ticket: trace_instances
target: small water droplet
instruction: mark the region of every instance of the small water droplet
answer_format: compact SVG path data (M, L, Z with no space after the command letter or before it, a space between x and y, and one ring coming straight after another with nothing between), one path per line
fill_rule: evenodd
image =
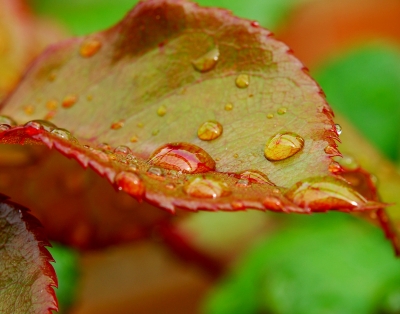
M256 21L252 21L251 24L251 26L256 28L259 27L259 23Z
M88 149L92 149L92 147L88 145L83 145L84 148Z
M270 119L271 119L275 116L271 113L269 113L268 115L267 113L267 118Z
M31 121L30 121L25 124L24 123L24 127L30 127L39 130L44 130L50 132L57 128L54 124L48 121L42 120L33 120Z
M10 117L5 115L0 115L0 124L5 125L9 125L10 127L15 126L17 125L16 121Z
M246 187L250 186L250 183L248 179L240 179L236 182L236 186L241 187Z
M234 158L238 158L239 156L236 152L233 156Z
M97 148L101 150L102 151L107 152L111 152L112 150L111 146L107 143L101 143L97 145Z
M310 178L297 183L286 192L285 196L297 205L302 208L318 210L326 210L331 208L350 209L363 205L367 202L365 198L344 181L334 178L336 177L327 176L321 177Z
M8 130L12 128L10 125L6 124L0 124L0 132L2 132Z
M130 139L130 142L134 143L138 142L139 139L138 138L135 134L134 137L133 135Z
M96 54L100 49L102 45L102 44L98 39L92 38L88 38L90 39L87 39L81 44L79 52L81 56L87 58L92 56Z
M171 143L162 146L153 152L149 159L148 163L154 165L167 169L181 171L185 173L201 173L211 171L215 169L215 162L210 155L201 148L192 144L186 143Z
M58 111L51 111L49 112L45 115L44 120L49 120L53 119L57 112Z
M240 173L239 172L239 177L240 179L249 181L250 183L263 184L275 185L269 180L268 176L261 172L257 170L247 170Z
M175 184L171 183L167 183L165 187L170 190L174 190L176 188Z
M159 130L157 129L156 129L152 131L152 136L155 136L159 134Z
M222 135L223 129L222 125L218 122L214 121L207 121L202 124L199 128L197 134L200 140L207 141L213 140Z
M203 73L212 70L216 65L219 59L219 52L218 47L215 47L215 48L211 50L205 54L194 61L192 61L192 64L195 70L196 70Z
M144 126L144 124L140 122L136 125L140 128L143 128Z
M242 88L247 88L249 85L250 79L248 75L246 74L242 74L238 75L235 81L237 87Z
M270 138L267 142L264 150L264 154L267 159L271 161L278 161L283 160L290 157L294 155L303 149L304 145L304 139L296 133L290 132L279 132Z
M343 170L343 169L338 162L332 161L329 166L329 171L334 174L338 174L344 171Z
M127 155L132 153L131 149L128 147L124 145L119 145L121 146L117 146L114 150L115 155L116 154Z
M187 183L186 183L184 187L184 191L187 195L198 198L217 198L227 196L232 193L231 192L226 184L223 182L218 181L212 178L206 177L196 177L191 180Z
M47 109L50 110L56 110L58 106L58 101L53 99L54 100L51 100L47 101L46 106Z
M157 167L151 167L147 170L147 174L152 175L150 176L163 177L164 175L164 173L162 169Z
M166 106L162 105L157 109L157 115L161 117L165 115L167 113L167 109Z
M324 150L326 154L334 156L339 156L341 155L338 149L336 149L338 148L331 145L328 145Z
M339 124L335 124L336 131L338 135L341 135L342 131L342 129L340 125Z
M87 95L86 99L88 100L86 101L90 101L89 102L93 100L93 95L89 94L91 95Z
M32 115L35 111L35 109L33 105L28 105L23 108L25 114L28 115Z
M283 115L284 114L287 112L287 108L286 107L282 107L278 109L277 112L279 115Z
M110 127L111 129L116 130L120 129L124 126L124 122L126 121L123 120L119 120L119 121L112 123Z
M62 102L62 107L65 108L70 108L75 105L78 100L78 96L72 94L65 97Z
M139 169L137 165L133 164L134 165L130 165L129 170L131 171L135 171L133 172L138 171L138 169Z
M233 104L231 103L227 103L225 106L225 110L227 111L231 111L233 108Z
M144 193L145 189L145 187L142 181L139 176L135 173L130 171L121 171L116 175L115 180L115 181L116 186L117 184L118 190L122 190L133 196L137 197L141 197Z
M73 142L77 143L78 141L68 130L61 128L56 128L52 130L51 133L59 137L70 141Z

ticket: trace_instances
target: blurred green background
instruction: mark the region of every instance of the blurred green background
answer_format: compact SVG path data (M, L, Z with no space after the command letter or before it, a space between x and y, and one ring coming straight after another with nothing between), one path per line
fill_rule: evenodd
M203 312L207 314L232 313L286 313L290 314L367 313L400 313L400 263L394 256L389 242L385 240L381 231L356 218L338 213L320 215L281 217L284 226L272 236L266 237L254 245L228 275L217 284L204 302ZM400 49L396 41L384 38L380 34L368 33L357 44L338 46L335 51L317 64L310 62L311 74L319 83L327 95L328 101L334 110L344 115L384 154L395 163L399 163L400 79ZM74 35L81 35L110 27L123 17L137 2L132 0L29 0L31 5L37 13L51 18L63 24ZM342 3L342 10L346 10L346 2L333 0L252 0L242 1L220 0L198 0L201 5L222 7L231 10L235 15L257 21L277 34L284 34L288 23L299 15L304 5L312 6L313 2ZM64 267L70 267L71 263L77 265L77 259L51 251L55 254L60 282L60 300L66 304L71 303L71 289L63 294L61 286L70 285L62 274ZM316 28L297 36L312 37ZM364 1L349 1L354 5L364 8ZM307 43L305 49L313 53L314 47ZM321 17L322 13L311 11L317 17Z

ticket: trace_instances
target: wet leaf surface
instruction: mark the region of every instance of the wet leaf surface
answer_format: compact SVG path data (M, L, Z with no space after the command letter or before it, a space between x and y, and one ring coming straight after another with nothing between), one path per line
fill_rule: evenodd
M8 200L4 195L0 195L0 284L0 313L30 313L37 314L50 313L58 308L53 287L57 285L57 281L54 270L50 263L53 259L48 251L45 247L50 245L38 220L31 215L27 209Z
M239 19L222 10L201 8L194 4L179 0L159 1L141 2L120 24L104 32L67 41L49 49L35 62L19 86L3 105L2 114L11 116L21 125L36 119L46 119L52 122L36 121L4 131L1 135L2 143L41 142L76 160L84 167L89 166L121 190L140 200L145 199L151 203L171 211L179 207L191 210L238 210L248 208L293 212L309 212L314 210L360 210L380 207L381 205L359 197L348 184L332 175L329 169L331 157L339 154L335 141L338 136L332 117L332 113L316 83L310 78L299 61L293 57L286 46L272 38L270 33L250 21ZM340 186L352 196L346 209L337 200L344 196L333 193L321 198L320 188L309 184L305 187L302 183L325 179L335 186ZM306 199L294 197L300 185L307 190ZM308 197L325 205L313 207L316 202L307 202ZM260 181L251 179L260 175L266 177ZM32 110L25 110L28 105Z

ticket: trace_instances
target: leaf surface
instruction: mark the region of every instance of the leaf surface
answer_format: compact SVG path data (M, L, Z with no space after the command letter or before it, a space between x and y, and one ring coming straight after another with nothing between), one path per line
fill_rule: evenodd
M180 0L150 1L139 3L122 22L107 31L71 40L49 48L32 66L19 86L3 105L2 114L12 116L20 125L35 119L50 119L56 126L36 121L4 131L1 135L2 141L6 143L41 142L60 151L65 155L76 159L85 167L89 166L105 177L119 189L171 211L178 207L194 210L236 210L251 208L293 212L325 211L330 209L349 210L371 209L383 206L361 197L346 183L330 173L331 156L339 155L335 141L338 137L332 118L333 114L317 84L308 76L303 66L289 51L288 47L271 37L271 33L252 22L234 17L224 10L201 8L192 3ZM23 109L28 103L36 109L28 114ZM80 141L74 140L69 131Z
M29 313L36 314L51 313L52 310L57 310L57 303L53 287L57 285L57 279L53 268L50 263L54 261L45 247L50 245L38 220L31 215L26 208L9 201L4 195L0 195L0 284L0 313Z

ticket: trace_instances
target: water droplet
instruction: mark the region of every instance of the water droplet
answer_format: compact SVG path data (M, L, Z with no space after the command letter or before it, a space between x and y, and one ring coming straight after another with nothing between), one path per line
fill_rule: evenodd
M274 185L265 174L257 170L247 170L240 173L239 174L239 178L242 180L246 180L250 182L251 183L261 184L265 184Z
M46 106L47 109L50 110L56 110L58 106L58 104L57 100L53 100L55 99L47 101Z
M148 163L154 165L167 169L181 171L185 173L201 173L211 171L215 169L215 162L210 155L201 148L192 144L186 143L171 143L162 146L153 152L149 159Z
M184 185L184 191L187 195L198 198L216 198L226 196L232 193L231 192L226 184L222 182L216 180L212 178L204 177L196 177Z
M25 109L23 109L25 114L28 115L32 115L35 111L35 109L33 105L28 105L23 108Z
M268 115L267 113L267 118L270 119L271 119L275 116L271 113L269 113Z
M53 119L57 112L55 111L51 111L49 112L45 115L44 120L49 120Z
M257 27L255 28L259 27L259 23L256 21L252 21L251 24L252 27Z
M330 163L329 167L329 171L334 174L337 174L343 172L343 167L342 169L341 165L337 162L334 161Z
M116 154L127 155L132 153L131 149L128 147L124 145L119 145L121 146L117 146L114 150L115 155Z
M287 108L286 107L282 107L278 109L277 112L279 115L283 115L284 114L287 112Z
M242 74L238 75L235 81L237 87L242 88L247 88L249 85L250 78L249 77L247 74Z
M0 132L2 132L8 130L12 128L10 125L6 124L0 124Z
M310 178L295 184L285 195L290 200L300 207L316 210L339 209L350 209L364 204L367 202L365 198L344 181L338 179L330 176Z
M251 184L250 183L248 179L240 179L236 182L236 186L241 187L247 187Z
M238 158L239 156L236 152L233 156L234 158Z
M168 183L168 185L167 183L165 187L170 190L173 190L177 187L172 183Z
M75 105L78 100L78 96L74 95L69 95L65 97L62 102L62 107L65 108L70 108Z
M290 157L294 155L304 148L304 139L297 134L292 132L280 132L270 138L266 144L264 151L264 154L267 159L271 161L278 161L283 160Z
M120 120L111 124L110 128L114 130L117 130L123 127L124 125L124 120Z
M159 134L159 130L157 129L156 129L152 131L152 136L155 136Z
M0 124L3 125L9 125L10 127L15 126L17 125L16 121L10 117L5 115L0 115Z
M144 193L145 189L145 187L142 181L138 175L136 173L128 171L121 171L116 175L115 180L115 184L117 185L118 189L118 190L122 190L133 196L137 197L141 197Z
M326 154L333 156L341 156L341 155L339 151L337 148L338 147L331 146L333 145L328 145L324 150Z
M222 125L218 122L214 121L208 121L204 123L199 127L197 134L200 140L207 141L213 140L222 135L223 129Z
M111 152L112 150L111 146L107 143L101 143L97 145L97 148L105 152Z
M167 110L166 106L162 105L157 109L157 115L161 117L165 115L167 111Z
M339 124L335 124L336 131L338 135L341 135L342 131L342 129L340 125Z
M90 39L87 39L81 44L79 52L81 56L87 58L92 56L96 54L100 49L102 45L102 44L98 39L92 38L88 38Z
M135 134L134 137L133 135L130 139L130 142L134 143L138 142L139 139L138 138Z
M50 132L57 128L54 124L48 121L42 120L33 120L28 122L23 126L26 127L30 127L39 130L44 130Z
M86 99L88 100L86 101L90 101L89 102L93 100L93 95L89 94L91 95L87 95Z
M217 47L216 47L205 54L194 61L192 61L192 64L195 70L196 70L203 73L212 70L216 65L218 61L219 57L219 51Z
M57 136L70 141L73 142L77 143L78 141L68 130L61 128L56 128L52 130L51 133Z
M147 174L151 175L152 176L159 177L163 177L164 175L164 173L162 169L157 167L151 167L147 170Z
M231 103L227 103L225 106L225 110L227 111L231 111L233 108L233 104Z

